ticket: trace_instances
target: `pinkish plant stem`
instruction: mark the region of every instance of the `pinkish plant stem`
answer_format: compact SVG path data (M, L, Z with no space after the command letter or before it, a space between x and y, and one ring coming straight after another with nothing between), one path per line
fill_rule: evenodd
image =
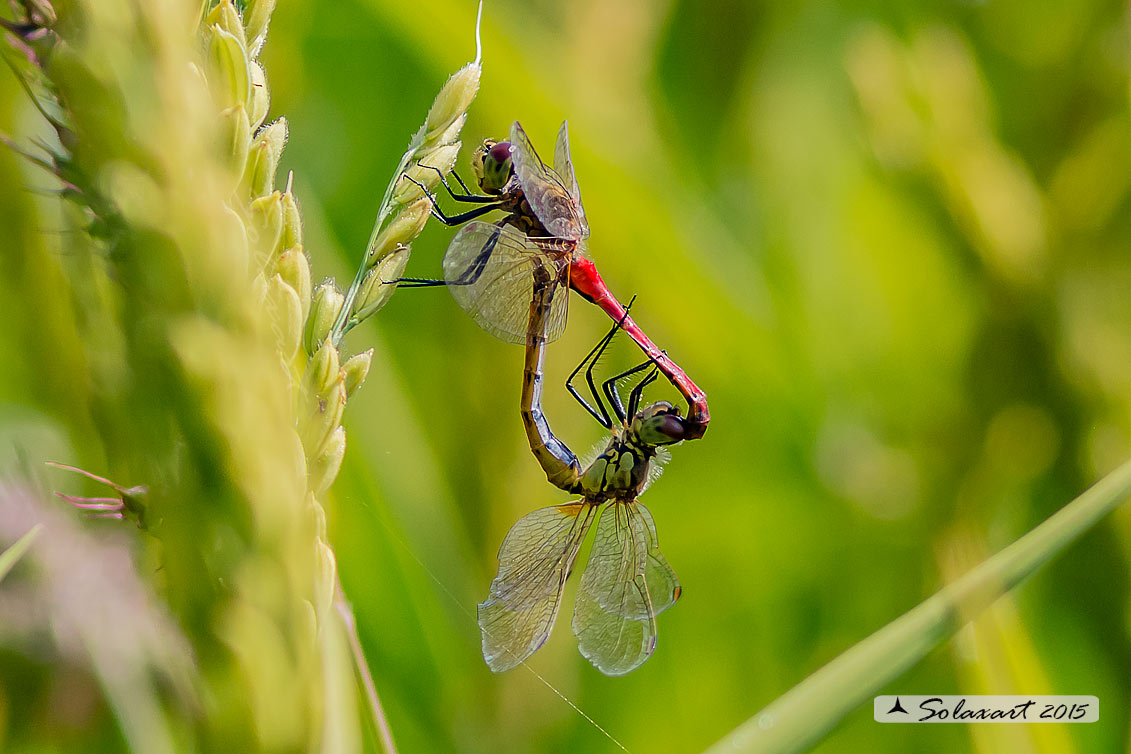
M119 489L118 485L106 478L94 474L88 471L69 465L56 462L47 461L45 465L78 473L91 479L107 485L115 489Z
M55 495L78 508L92 510L113 510L120 509L123 505L122 501L116 498L90 498L82 497L56 492Z

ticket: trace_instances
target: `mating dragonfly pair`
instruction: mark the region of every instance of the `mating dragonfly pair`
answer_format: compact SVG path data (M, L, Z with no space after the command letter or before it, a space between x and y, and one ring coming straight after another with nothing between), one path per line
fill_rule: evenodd
M499 570L478 610L484 658L492 671L503 672L521 663L546 642L559 611L564 586L589 528L596 522L595 541L578 591L572 624L582 654L606 675L622 675L641 665L655 649L656 617L680 596L679 580L659 550L653 517L637 498L659 473L669 445L702 436L710 419L705 394L636 324L606 286L585 251L589 230L570 158L566 123L560 127L552 170L541 161L519 123L513 123L509 142L485 142L472 159L482 195L473 195L456 175L463 193L456 193L441 174L441 181L454 200L481 205L459 216L446 216L433 201L433 214L447 225L464 225L450 244L443 261L444 281L404 278L397 282L406 286L446 285L458 303L486 330L505 341L526 344L521 414L532 451L553 485L581 497L576 501L535 511L521 518L508 532L499 551ZM564 332L570 288L605 311L616 323L565 382L570 392L613 435L603 452L584 469L572 451L552 433L541 407L544 348ZM592 370L618 330L624 330L643 350L648 360L596 386ZM663 400L641 408L643 390L662 373L688 401L688 415ZM594 406L571 384L583 368ZM494 224L475 219L499 209L507 214ZM624 401L619 385L643 372Z

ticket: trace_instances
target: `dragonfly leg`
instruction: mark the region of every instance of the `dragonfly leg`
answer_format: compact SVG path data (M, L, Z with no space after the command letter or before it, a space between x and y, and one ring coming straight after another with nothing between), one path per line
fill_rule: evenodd
M644 388L649 384L658 378L659 370L658 365L653 364L653 368L648 373L633 389L630 393L629 400L628 411L629 415L634 416L639 409L640 402Z
M606 380L602 386L604 392L619 420L625 422L628 416L633 415L634 411L626 411L618 389L618 383L628 377L654 365L652 361L648 360ZM631 397L629 404L631 408Z
M480 251L476 258L468 268L463 271L456 280L446 280L415 278L401 278L390 281L381 281L387 284L395 283L410 288L422 287L455 286L473 285L482 274L498 241L501 230L494 233Z
M454 168L449 172L454 177L464 191L465 195L472 195L472 193L466 184Z
M401 287L412 288L435 287L447 285L447 282L443 280L418 278L400 278L390 281L381 280L381 282L387 284L396 284Z
M462 179L454 170L450 171L450 175L454 176L457 181L463 190L465 194L456 194L447 181L444 173L437 167L423 163L417 163L420 167L433 170L438 174L440 180L452 199L467 203L478 203L482 204L499 202L499 197L496 196L472 194Z
M622 325L636 299L635 294L626 307L622 317L586 356L571 373L565 383L567 389L576 400L607 429L612 429L612 421L597 389L593 375L593 370L611 341ZM585 375L590 392L597 406L596 410L585 400L573 385L572 381L582 368L586 368Z
M497 228L482 248L470 266L463 271L457 279L448 284L452 285L473 285L482 274L497 244L502 232L501 228Z
M615 325L576 367L567 378L565 384L566 388L575 399L606 429L612 429L612 423L607 410L593 386L592 371L593 367L619 328L619 325ZM597 405L596 409L588 402L573 385L572 381L587 363L589 364L586 374L586 380L590 387L593 396Z
M446 225L453 226L462 224L500 208L498 200L493 200L492 204L482 206L458 215L448 216L440 209L434 196L424 185L405 173L402 177L419 187L431 202L431 215Z

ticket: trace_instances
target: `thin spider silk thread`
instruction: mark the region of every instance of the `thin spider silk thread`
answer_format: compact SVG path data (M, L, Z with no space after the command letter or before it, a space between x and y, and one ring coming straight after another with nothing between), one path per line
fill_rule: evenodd
M478 624L477 618L443 582L439 579L392 528L383 521L381 516L374 511L374 516L378 522L392 538L440 588L463 613ZM622 743L586 713L576 704L560 691L543 676L531 667L522 659L521 665L551 691L591 725L627 754L632 754Z

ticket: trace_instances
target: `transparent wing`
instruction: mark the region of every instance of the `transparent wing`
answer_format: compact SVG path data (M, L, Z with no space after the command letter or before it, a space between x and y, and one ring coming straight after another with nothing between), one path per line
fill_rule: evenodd
M551 235L575 241L585 237L579 205L558 175L541 161L518 121L512 124L510 136L512 147L512 157L516 176L527 200L538 219Z
M478 606L478 621L481 631L484 660L493 672L501 672L513 668L542 646L550 634L559 609L564 585L581 544L593 518L596 506L583 501L539 509L523 517L510 529L500 548L498 573L491 584L488 598Z
M673 605L680 597L682 589L677 576L658 547L658 538L653 517L645 506L637 502L629 503L635 513L647 528L649 535L648 555L645 575L648 592L652 602L654 614L658 615Z
M623 675L635 669L649 657L655 647L656 637L655 615L672 605L680 594L678 579L659 551L654 523L650 514L642 505L634 502L615 502L603 512L596 528L595 541L579 589L573 619L573 630L578 639L580 652L599 670L607 675Z
M457 302L484 330L507 342L525 345L530 303L533 299L534 265L547 265L559 275L559 282L553 295L547 320L546 341L554 341L564 332L568 303L568 267L561 256L548 252L528 237L509 226L499 226L482 222L471 222L461 228L449 245L443 261L444 278L448 288Z
M554 169L576 205L580 229L580 238L587 238L590 234L583 206L570 155L568 132L568 121L563 121L558 134L555 150Z

